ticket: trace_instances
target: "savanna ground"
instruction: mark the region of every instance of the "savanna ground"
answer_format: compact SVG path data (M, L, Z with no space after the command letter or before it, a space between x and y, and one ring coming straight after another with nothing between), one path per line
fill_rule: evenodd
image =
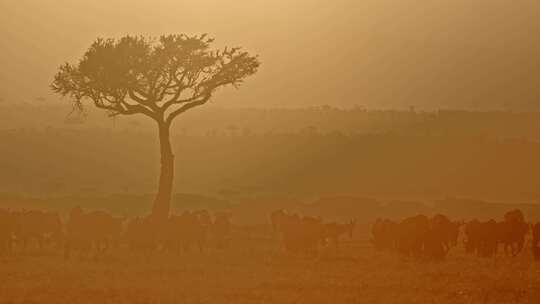
M264 303L538 303L540 299L540 263L535 263L528 249L515 259L500 255L494 259L482 259L466 255L462 248L454 248L444 262L431 263L408 260L396 254L376 252L367 242L369 235L367 227L359 227L353 240L345 240L338 252L331 248L324 248L316 258L288 254L278 250L268 229L245 228L236 230L229 248L224 250L211 249L201 255L195 251L179 255L158 252L147 255L131 253L121 247L99 258L77 256L66 262L59 252L38 253L34 251L0 259L0 303Z

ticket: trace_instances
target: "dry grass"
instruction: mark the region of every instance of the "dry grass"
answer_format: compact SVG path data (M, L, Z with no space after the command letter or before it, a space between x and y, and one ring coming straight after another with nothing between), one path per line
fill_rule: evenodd
M76 257L69 261L64 261L60 254L28 254L0 259L0 303L235 303L472 303L540 303L540 264L534 263L528 251L516 258L480 259L466 255L460 250L454 250L444 263L425 263L407 260L390 253L377 253L360 241L347 242L339 252L326 248L318 258L293 256L276 251L273 241L263 238L243 238L237 238L230 249L223 251L212 250L202 255L194 252L178 256L156 252L150 256L132 254L120 249L98 259Z

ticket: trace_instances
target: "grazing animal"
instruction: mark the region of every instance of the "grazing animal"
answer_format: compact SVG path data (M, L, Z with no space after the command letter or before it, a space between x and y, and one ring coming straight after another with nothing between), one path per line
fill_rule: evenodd
M356 224L356 220L352 220L346 224L340 224L335 222L324 224L324 237L325 241L330 241L337 249L339 246L339 241L341 236L347 234L352 240L354 228Z
M535 260L540 261L540 221L533 226L532 227L532 250Z
M498 241L499 241L497 232L498 224L495 220L492 219L486 222L480 223L479 236L479 243L477 249L477 255L481 257L491 257L497 254L498 245Z
M270 216L274 220L273 224L281 235L283 246L285 250L291 253L310 255L316 255L318 252L318 246L324 241L325 233L325 227L321 218L312 217L308 216L302 217L296 214L288 214L282 211L277 211Z
M466 238L465 243L465 249L467 253L476 253L478 248L481 241L480 238L481 234L480 230L481 228L480 223L477 219L473 219L473 220L466 223L464 230Z
M480 257L491 257L496 255L498 246L499 238L498 228L500 223L498 223L492 219L485 222L481 222L475 219L465 224L465 233L466 237L465 248L467 253L475 254Z
M199 210L194 212L194 214L197 218L197 225L194 231L195 236L195 240L201 252L204 250L207 244L211 226L212 226L212 219L209 212L206 210Z
M187 253L193 245L197 245L200 252L203 252L206 244L207 235L207 231L210 225L211 221L208 211L203 210L194 212L186 211L182 214L178 216L171 216L168 220L166 231L166 238L165 247L170 251L175 251L179 254L182 250Z
M130 250L136 251L148 252L157 249L157 230L155 225L150 217L142 218L137 217L128 221L127 226L126 224L125 238L128 244Z
M527 233L529 228L524 219L523 213L519 209L515 209L508 212L504 215L504 222L499 223L497 231L499 236L499 240L503 245L505 254L508 255L515 256L520 253L524 246L525 240L525 236Z
M446 216L438 214L429 219L426 215L419 215L407 218L398 223L392 221L387 219L377 219L372 228L372 241L376 250L395 250L406 256L410 256L417 259L436 260L441 260L445 258L451 247L456 245L459 232L460 223L450 221Z
M15 236L18 242L22 242L22 250L26 250L29 244L32 240L36 241L40 250L43 250L45 246L51 243L55 244L57 248L60 248L63 236L62 225L59 215L55 213L48 213L37 210L33 210L31 211L25 211L16 213L16 221Z
M213 223L211 227L212 233L215 239L217 248L222 249L228 246L229 241L232 228L231 220L232 214L228 212L219 212L215 214L215 218Z
M120 237L122 233L121 228L122 228L120 220L105 212L101 211L97 211L86 213L79 207L75 207L70 213L69 219L66 226L66 241L64 247L64 255L67 260L70 256L72 250L76 250L89 252L93 250L98 254L102 254L108 251Z
M13 240L15 229L15 217L9 211L0 209L0 255L7 255L12 253L12 248Z
M459 234L459 228L461 223L457 222L453 222L449 220L445 215L437 214L430 219L431 237L433 242L440 242L443 246L445 256L452 247L457 245L457 241Z
M318 247L321 242L323 242L325 229L322 219L318 217L304 216L300 223L299 230L297 231L299 238L297 239L303 252L310 255L317 255L318 251Z
M423 249L423 258L430 260L435 260L439 261L444 259L449 251L444 247L444 243L440 236L437 232L432 229L430 229L427 234L424 242Z
M430 226L429 219L424 215L417 215L417 216L406 218L400 223L398 228L399 246L399 251L403 254L417 258L424 257L424 247L429 236L430 230Z

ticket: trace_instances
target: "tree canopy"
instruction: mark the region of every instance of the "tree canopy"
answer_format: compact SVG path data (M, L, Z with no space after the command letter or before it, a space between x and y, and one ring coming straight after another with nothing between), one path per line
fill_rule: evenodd
M122 115L142 114L152 118L160 123L170 124L176 116L194 107L205 104L218 88L230 85L238 88L245 78L256 73L260 63L257 56L253 56L239 48L210 49L214 40L205 34L192 36L181 35L165 35L158 38L147 38L140 36L128 36L118 39L97 39L91 46L77 64L67 63L61 66L51 86L55 92L72 98L76 106L82 110L83 100L91 100L97 108L108 110L111 116Z

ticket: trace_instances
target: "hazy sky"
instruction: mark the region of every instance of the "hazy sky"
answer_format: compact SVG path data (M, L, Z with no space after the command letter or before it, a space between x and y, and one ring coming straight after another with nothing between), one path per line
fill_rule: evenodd
M259 55L263 64L259 73L238 91L231 89L217 97L216 103L225 106L299 106L328 104L338 106L364 105L371 108L406 107L414 105L420 108L533 108L540 109L540 2L535 0L306 0L70 0L0 0L0 29L2 50L0 54L0 94L5 102L32 101L43 95L50 102L57 102L47 87L60 63L78 59L96 37L117 37L127 34L208 33L217 38L216 44L239 45Z

